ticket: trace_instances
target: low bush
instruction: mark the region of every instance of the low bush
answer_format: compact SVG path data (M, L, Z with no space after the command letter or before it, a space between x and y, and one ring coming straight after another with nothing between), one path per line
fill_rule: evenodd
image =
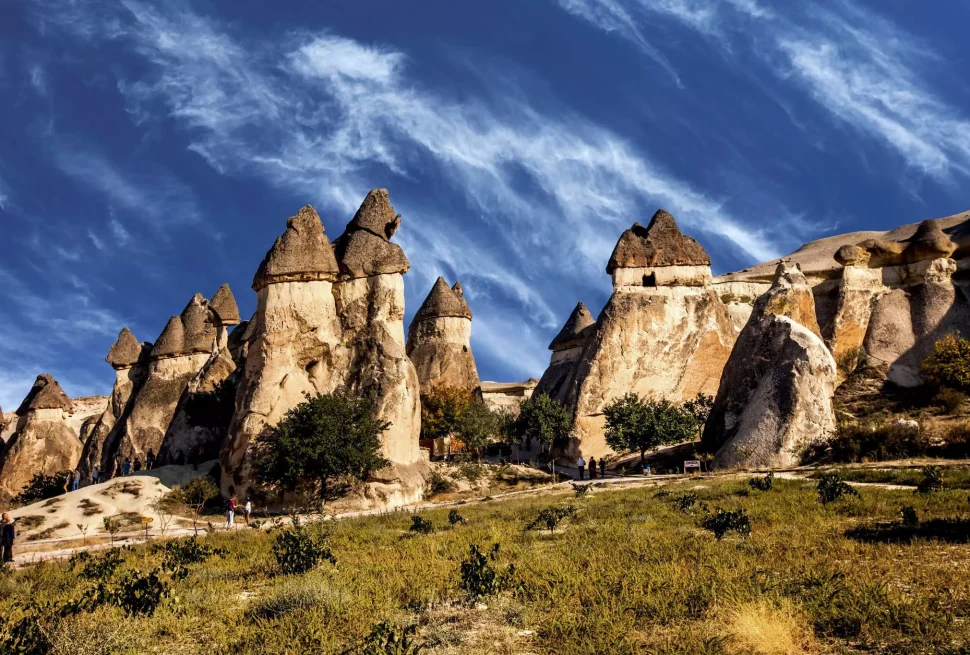
M37 472L14 499L14 502L20 505L28 505L38 501L55 497L66 492L68 479L71 475L71 471L63 471L50 475Z
M937 466L926 466L921 469L922 478L916 490L917 493L926 494L944 490L943 475L943 471L941 467Z
M769 491L773 488L774 472L770 472L762 478L753 478L749 479L749 486L753 489L760 491Z
M957 412L961 407L967 398L966 393L949 388L942 388L936 394L933 399L933 404L951 414Z
M833 462L883 461L919 457L924 457L930 453L932 446L930 439L921 431L903 423L888 423L862 422L862 423L841 423L836 436L828 442L826 446L820 446L810 451L805 459L812 460L820 459L827 454Z
M919 518L916 509L911 506L905 506L901 508L900 512L902 524L907 527L915 527L919 525Z
M433 496L445 493L449 493L455 491L456 487L453 481L449 478L445 476L438 471L433 471L427 482L427 491L429 496Z
M960 338L959 332L955 332L947 335L935 342L933 353L922 362L920 374L924 381L937 386L949 388L964 392L970 391L970 340Z
M572 486L576 498L583 498L587 497L590 493L590 485L581 485L573 483Z
M325 561L336 564L336 559L331 550L330 544L331 530L323 522L302 523L297 516L292 518L292 526L277 533L273 544L272 551L282 573L287 574L303 574L315 568Z
M497 542L487 553L483 553L477 545L471 543L468 556L462 561L459 570L462 590L467 593L469 599L473 600L496 594L510 587L515 583L516 573L514 565L510 563L501 571L496 569L496 563L500 547Z
M424 645L417 640L417 625L411 624L400 629L385 620L374 625L362 644L354 652L364 655L416 655L425 649Z
M734 531L744 538L748 537L751 532L750 520L746 510L740 509L732 511L728 511L723 509L718 509L715 513L707 516L704 520L702 526L713 533L719 541L730 531Z
M696 493L691 492L672 498L673 505L680 511L686 513L690 512L696 506L698 498Z
M173 578L177 580L184 579L188 574L188 565L204 562L213 556L225 556L228 551L222 548L216 548L208 544L202 543L195 535L187 539L173 540L154 545L152 549L154 553L160 553L164 555L162 566L163 570L170 572Z
M821 476L818 480L816 488L818 495L818 501L824 505L838 500L846 496L860 497L859 493L839 476L834 474L826 474Z
M134 570L126 572L116 584L106 590L102 597L102 601L119 607L130 615L151 615L170 593L169 584L160 577L160 572L157 568L144 573Z
M526 528L526 530L532 530L546 528L552 533L560 522L566 518L570 518L576 516L576 508L570 505L541 509L537 516Z
M457 509L452 508L449 512L448 516L448 520L449 524L453 525L464 524L468 522L464 519Z
M435 530L432 522L423 518L421 515L416 514L412 516L412 522L409 528L409 533L420 534L431 534Z

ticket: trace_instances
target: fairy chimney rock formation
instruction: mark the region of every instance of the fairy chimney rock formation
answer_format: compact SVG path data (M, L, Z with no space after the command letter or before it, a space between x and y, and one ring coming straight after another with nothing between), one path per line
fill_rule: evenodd
M601 456L612 452L606 443L604 409L611 401L630 391L649 398L665 398L676 402L695 398L698 393L715 394L724 364L729 356L739 329L711 285L710 258L697 241L681 233L673 217L662 209L655 214L646 229L638 223L622 234L606 267L614 282L614 292L594 326L583 328L590 331L578 359L563 380L554 385L550 381L557 371L547 371L542 389L562 388L565 404L574 416L573 440L565 456ZM576 356L567 348L560 357L565 360ZM553 361L561 363L554 350Z
M595 329L596 321L583 302L579 302L570 314L562 328L549 345L549 350L552 351L549 365L539 381L535 391L536 395L545 394L561 402L565 402L567 389L566 384L570 379L574 368L580 360L584 346Z
M80 440L67 421L73 410L71 401L54 378L46 373L39 376L16 412L17 421L15 430L5 447L0 462L0 491L14 496L38 473L52 475L60 471L74 469L80 457L82 448Z
M401 222L389 202L386 190L373 189L332 248L319 216L309 205L287 221L287 229L266 255L254 279L253 289L257 292L257 308L244 336L248 351L237 394L229 441L222 452L223 490L241 492L250 484L248 455L254 443L281 420L287 411L305 400L305 395L346 390L360 394L374 393L378 400L377 415L392 424L382 437L384 456L393 463L390 477L404 477L403 469L419 461L418 439L420 415L418 377L405 351L403 322L404 312L403 274L410 266L401 248L389 241Z
M453 387L473 391L480 387L480 381L470 343L472 319L472 314L459 282L450 288L444 278L439 277L414 317L409 328L407 352L416 369L423 393L442 387Z
M238 307L233 294L228 284L222 284L209 302L210 309L215 312L223 326L231 326L240 324L240 317Z
M704 431L703 442L706 449L715 453L718 467L785 467L797 465L806 451L813 445L825 443L836 430L832 401L836 382L836 363L819 334L810 286L798 266L782 262L778 266L772 288L756 300L751 317L741 333L724 370L714 405Z

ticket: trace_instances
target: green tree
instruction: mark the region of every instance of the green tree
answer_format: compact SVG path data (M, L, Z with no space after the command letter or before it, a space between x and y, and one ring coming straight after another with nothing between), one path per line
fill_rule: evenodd
M608 445L615 450L640 451L641 467L645 462L645 451L664 445L692 439L696 433L697 426L695 417L688 411L675 405L666 399L645 401L633 393L628 393L621 398L615 400L604 409L606 420L606 440Z
M925 382L941 387L946 387L965 392L970 392L970 340L961 339L958 332L946 335L934 343L934 352L922 362L920 373Z
M696 427L695 432L699 439L703 431L714 404L714 397L699 392L696 398L686 401L683 405L683 410L687 412L694 420Z
M324 504L336 481L345 476L360 480L389 464L382 456L380 436L391 424L376 419L375 402L372 397L357 397L339 391L333 394L311 396L288 412L279 424L255 444L252 462L253 477L257 482L276 486L289 493L298 489L315 488Z
M183 507L192 511L194 533L198 536L198 519L206 504L221 495L218 487L210 477L204 475L192 479L183 486L174 488L167 494L163 498L162 506L164 510L173 513L178 513L179 509Z
M437 388L421 396L421 438L426 439L435 439L445 437L457 431L461 414L472 401L472 396L469 391L461 388L444 386Z
M501 417L480 400L474 400L466 405L459 415L454 433L466 446L475 453L476 457L480 458L482 450L494 439L499 435L502 428Z
M520 413L515 425L515 432L518 437L528 442L535 440L546 446L566 440L571 432L571 418L569 413L563 405L546 394L541 394L523 401L520 406Z

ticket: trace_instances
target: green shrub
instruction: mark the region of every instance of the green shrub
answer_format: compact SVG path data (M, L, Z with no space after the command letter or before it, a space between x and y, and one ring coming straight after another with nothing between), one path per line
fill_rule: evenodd
M934 352L922 362L920 374L925 382L941 387L946 387L964 392L970 391L970 340L961 339L958 332L946 335L934 343Z
M452 508L448 515L448 520L449 524L453 525L464 524L468 522L464 519L457 509Z
M817 486L818 500L823 504L827 504L838 500L846 496L860 497L859 493L839 476L834 474L825 474L818 479Z
M78 552L69 559L69 568L77 574L79 578L99 582L107 582L124 561L122 549L112 548L99 557L93 556L90 552L84 551Z
M591 490L590 485L585 484L581 485L572 483L572 487L575 494L576 498L584 498L589 495Z
M941 467L937 466L925 466L921 470L923 476L915 492L923 494L927 494L944 490L943 475L943 471Z
M27 505L42 500L51 498L65 493L69 477L73 474L69 471L62 471L50 476L42 473L35 473L27 484L14 499L14 502L20 505Z
M103 601L118 606L130 615L152 615L170 591L168 583L160 578L158 569L154 569L146 573L132 570L127 572L113 587L109 588L103 596Z
M832 461L839 462L881 461L921 457L928 455L932 445L928 437L921 431L900 423L883 423L864 422L860 423L840 423L837 435L824 446L811 450L806 458L809 461L821 458L826 450Z
M750 520L745 509L741 509L730 511L718 509L715 513L706 517L703 522L702 526L713 533L718 540L722 539L728 531L732 531L736 532L741 536L745 538L749 536L751 532Z
M774 472L769 472L764 478L753 478L749 479L749 486L753 489L760 491L769 491L773 488Z
M385 620L374 625L362 645L355 651L361 655L416 655L424 649L424 645L417 641L417 625L413 624L406 626L398 632L398 628Z
M330 548L331 530L321 522L303 524L298 517L293 517L291 527L280 531L275 538L272 551L283 574L303 574L315 568L325 561L335 564L336 560Z
M915 527L919 525L919 520L917 512L912 506L905 506L901 508L900 512L903 525L907 527Z
M499 551L499 544L495 543L487 555L482 553L478 546L474 544L470 545L468 556L461 562L460 569L461 587L467 594L470 600L475 600L479 598L496 594L513 585L517 573L513 564L508 564L504 571L497 571L495 565Z
M433 471L427 482L427 490L429 496L433 496L454 491L456 487L453 481L447 477L443 475L438 471Z
M526 528L526 530L532 530L542 528L546 528L552 533L562 520L566 518L570 518L576 516L576 509L571 505L541 509L537 516Z
M153 552L165 554L162 566L163 570L170 572L174 580L184 579L188 574L188 565L204 562L214 555L223 556L229 552L225 549L212 547L211 545L200 542L195 535L187 539L172 540L159 544L155 544L152 548Z
M672 498L673 505L680 511L686 513L691 511L697 503L698 498L696 493L691 492Z
M942 388L936 394L933 399L933 403L948 413L955 413L963 404L967 398L966 394L960 391L950 388Z
M431 534L435 530L432 522L423 518L421 515L416 514L412 516L412 522L409 528L409 533L422 534Z

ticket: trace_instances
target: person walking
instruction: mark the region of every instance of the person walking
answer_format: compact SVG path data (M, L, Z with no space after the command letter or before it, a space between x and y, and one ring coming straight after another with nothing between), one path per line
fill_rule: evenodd
M72 478L71 491L75 491L79 489L81 475L79 470L75 469L73 472Z
M4 563L13 563L13 548L16 537L16 531L15 526L8 513L3 513L0 522L0 560Z
M136 458L134 461L133 470L136 473L141 471L142 469L142 464L140 458Z
M589 475L590 480L596 479L596 473L597 471L596 466L596 462L594 458L595 457L591 457L588 463Z
M587 463L581 455L577 461L577 467L579 479L581 482L584 478L584 469Z
M95 465L92 470L91 475L91 484L98 484L100 481L100 467L97 465Z
M236 500L234 496L229 499L227 506L226 519L226 528L230 529L234 528L234 517L236 506Z
M132 463L129 457L126 457L123 463L122 472L124 476L130 476Z
M600 457L602 458L599 462L600 473L600 477L605 480L606 474L606 463L605 458Z
M153 469L155 464L155 456L154 451L150 449L146 456L146 469L149 470Z
M245 522L247 526L250 524L250 520L252 508L251 500L247 499L247 501L244 506L244 514Z

